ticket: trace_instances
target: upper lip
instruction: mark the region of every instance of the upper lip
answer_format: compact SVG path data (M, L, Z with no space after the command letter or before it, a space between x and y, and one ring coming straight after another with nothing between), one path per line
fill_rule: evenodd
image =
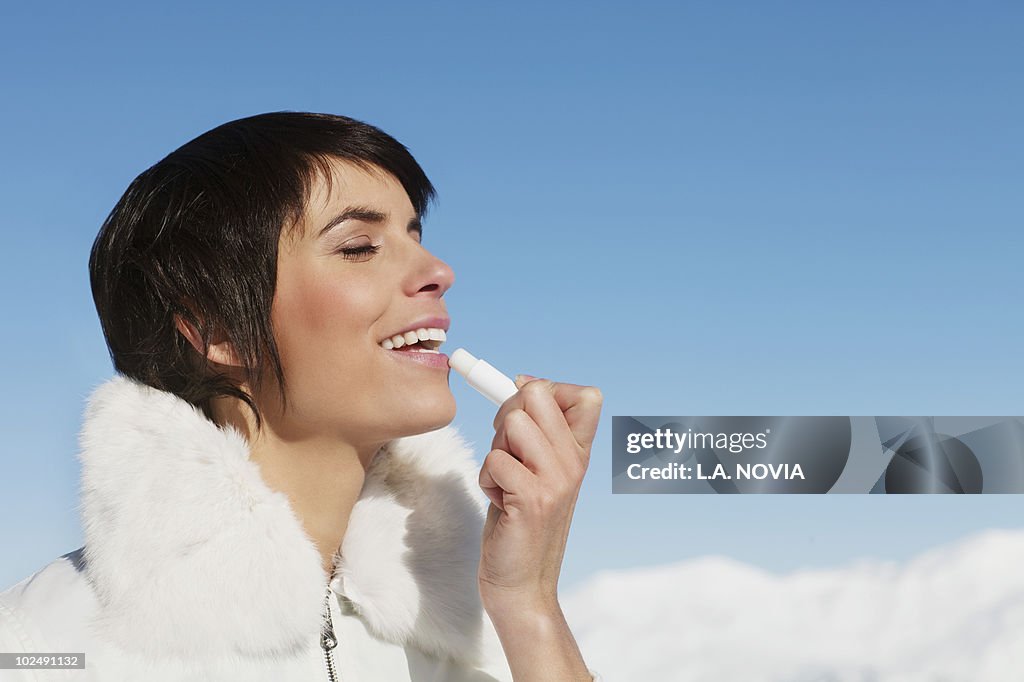
M389 334L386 338L390 339L398 335L403 335L410 331L415 331L422 328L439 328L447 332L450 326L450 319L446 317L426 317L416 321L403 328L399 331ZM385 341L382 338L380 342Z

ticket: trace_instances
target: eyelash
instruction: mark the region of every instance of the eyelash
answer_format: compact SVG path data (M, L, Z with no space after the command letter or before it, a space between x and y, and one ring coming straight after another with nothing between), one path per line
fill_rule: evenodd
M345 259L350 259L353 257L365 254L376 254L381 249L381 245L365 245L360 247L348 248L344 248L339 250Z
M380 251L382 245L364 245L364 246L349 248L345 248L339 249L338 253L341 253L345 259L354 259L358 256L367 254L374 255ZM417 230L420 243L422 243L422 230Z

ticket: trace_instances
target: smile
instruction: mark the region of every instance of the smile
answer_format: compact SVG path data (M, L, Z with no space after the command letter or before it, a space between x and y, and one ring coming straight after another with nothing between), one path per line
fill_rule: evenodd
M430 327L407 332L386 339L379 344L386 350L399 350L404 349L405 352L438 353L438 349L446 340L446 334L443 329Z

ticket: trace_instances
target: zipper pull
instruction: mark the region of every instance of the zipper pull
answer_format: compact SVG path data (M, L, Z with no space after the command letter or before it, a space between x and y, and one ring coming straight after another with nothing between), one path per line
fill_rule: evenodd
M326 624L321 633L321 647L326 651L334 650L338 643L333 627L333 622L331 616L330 603L329 603L331 591L328 588L325 600Z

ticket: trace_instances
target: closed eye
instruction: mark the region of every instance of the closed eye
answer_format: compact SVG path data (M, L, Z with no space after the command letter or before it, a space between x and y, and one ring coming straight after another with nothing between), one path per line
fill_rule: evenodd
M338 252L342 254L345 259L356 259L363 255L374 255L381 249L381 245L364 245L359 247L350 247L339 249Z

